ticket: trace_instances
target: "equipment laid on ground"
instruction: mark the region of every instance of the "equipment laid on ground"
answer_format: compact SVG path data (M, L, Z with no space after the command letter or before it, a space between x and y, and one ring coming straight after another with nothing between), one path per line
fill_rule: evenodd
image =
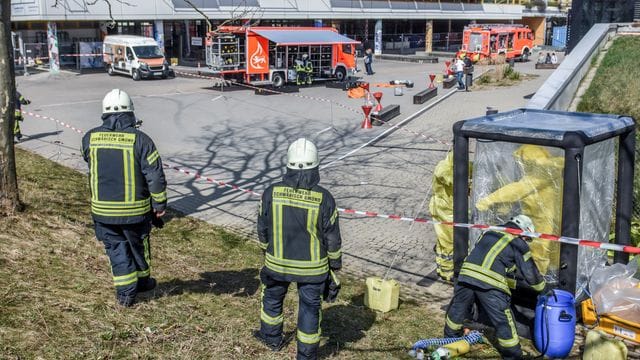
M392 104L393 105L388 105L378 112L371 115L372 123L373 125L378 126L388 122L394 118L400 115L400 105Z
M443 80L443 87L444 89L448 89L453 87L456 86L457 82L456 78L454 77L448 77Z
M533 44L534 35L532 30L525 25L515 24L473 24L465 27L463 33L463 38L461 50L455 55L458 57L465 55L469 56L474 63L485 58L495 59L502 56L507 60L518 58L525 61L529 58Z
M106 36L103 42L103 60L107 71L110 76L119 73L129 75L136 81L145 78L160 77L164 79L171 75L171 71L162 51L155 40L147 37L127 35L115 35L111 36Z
M612 335L621 337L636 343L640 344L640 281L634 277L637 273L637 262L633 261L626 265L616 264L609 266L602 266L596 269L590 279L589 286L591 298L583 301L581 305L583 322L588 326L596 326L596 328Z
M564 358L568 356L573 345L575 337L576 315L574 298L572 293L562 290L555 289L544 295L539 295L535 313L534 332L534 337L536 349L543 355L553 358Z
M437 89L438 88L434 87L432 88L428 88L419 92L413 96L413 104L422 104L427 101L437 96Z
M408 88L413 88L414 86L414 82L410 80L391 80L390 83L392 85L403 85L407 87Z
M320 79L334 79L342 82L351 74L356 74L355 45L360 43L338 33L336 29L327 27L259 27L223 26L208 34L206 41L206 64L217 74L227 79L254 85L262 85L271 84L275 87L280 87L289 82L295 82L297 78L295 63L306 55L310 64L309 70L314 81Z
M373 310L384 312L388 312L397 309L399 304L399 295L400 287L398 282L394 280L385 280L378 277L370 277L366 279L366 289L364 299L364 305Z
M626 346L622 341L608 338L602 331L594 330L588 330L585 342L585 348L582 357L583 360L626 360L627 358L628 350Z
M469 352L470 348L470 345L483 342L482 334L475 330L462 337L456 338L436 338L420 340L415 343L409 353L410 356L418 359L424 359L425 351L429 352L429 348L438 347L428 355L428 359L433 360L451 359Z

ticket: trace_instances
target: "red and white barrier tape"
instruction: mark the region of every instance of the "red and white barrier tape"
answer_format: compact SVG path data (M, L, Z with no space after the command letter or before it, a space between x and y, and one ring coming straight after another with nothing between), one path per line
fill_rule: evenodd
M634 254L640 254L640 248L638 247L598 242L598 241L573 238L548 234L528 232L517 229L507 228L500 226L494 226L482 224L472 224L436 221L432 219L408 217L392 214L381 214L376 212L356 210L354 209L338 208L339 212L347 214L360 215L368 217L429 224L485 230L491 230L505 232L515 235L519 235L570 244L584 246ZM201 175L197 171L186 170L176 166L164 164L164 166L193 177L197 179L201 179L211 183L230 188L236 191L240 191L250 195L261 196L258 192L225 182Z
M164 167L169 168L181 173L194 177L195 179L199 179L215 184L219 186L226 187L236 191L240 191L250 195L252 195L260 197L262 194L255 192L255 191L222 181L214 179L210 177L200 175L198 172L189 170L183 169L177 166L169 165L167 163L163 163Z
M520 235L568 244L583 246L633 254L640 254L640 248L638 247L598 242L594 240L589 240L548 234L528 232L517 229L508 228L483 224L472 224L436 221L431 219L412 217L408 217L392 214L381 214L376 212L356 210L354 209L338 208L338 211L347 214L360 215L368 217L438 225L486 230L492 230L506 232L515 235ZM220 186L226 187L235 191L239 191L254 196L261 196L262 194L246 188L230 183L202 175L197 172L164 163L165 167L195 178L201 180ZM23 113L38 118L47 119L53 121L71 129L81 134L85 132L63 122L50 117L23 111Z
M58 54L58 57L101 57L104 55L101 53L93 53L89 54ZM33 57L33 59L40 59L38 60L47 59L51 58L48 56L36 56L38 57Z
M46 116L30 112L25 111L21 110L22 114L30 116L47 120L53 121L80 134L83 134L84 132L83 130L79 129L68 124L64 122L51 117Z

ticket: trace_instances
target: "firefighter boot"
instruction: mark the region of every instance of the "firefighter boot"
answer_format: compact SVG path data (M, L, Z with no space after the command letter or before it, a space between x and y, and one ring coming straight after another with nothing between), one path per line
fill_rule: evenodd
M118 294L117 297L118 302L121 306L126 307L130 307L134 305L135 303L135 295L132 295Z
M21 116L16 115L16 117L14 121L14 128L13 133L15 138L15 142L20 142L20 141L22 137L20 126L20 121L22 121L22 116L20 115Z
M152 290L156 287L157 283L155 279L151 277L146 277L148 278L139 278L138 280L137 287L137 291L140 292L146 292Z
M253 336L262 343L269 347L272 351L277 352L281 350L288 345L292 337L291 334L279 336L281 337L277 340L271 340L266 337L258 330L253 330Z

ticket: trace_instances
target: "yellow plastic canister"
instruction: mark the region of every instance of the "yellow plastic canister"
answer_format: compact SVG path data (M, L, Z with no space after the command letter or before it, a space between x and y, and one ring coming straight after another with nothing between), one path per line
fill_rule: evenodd
M399 293L400 287L397 281L393 280L384 280L378 277L370 277L366 279L366 289L364 299L365 306L373 310L384 312L388 312L397 309L399 304Z

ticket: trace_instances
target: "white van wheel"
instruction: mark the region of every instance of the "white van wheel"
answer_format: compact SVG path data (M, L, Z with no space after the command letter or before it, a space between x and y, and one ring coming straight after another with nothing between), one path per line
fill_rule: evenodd
M132 79L135 81L137 81L141 79L140 73L138 69L133 69L132 72Z
M108 75L113 76L114 74L113 64L109 64L107 67L107 71Z

